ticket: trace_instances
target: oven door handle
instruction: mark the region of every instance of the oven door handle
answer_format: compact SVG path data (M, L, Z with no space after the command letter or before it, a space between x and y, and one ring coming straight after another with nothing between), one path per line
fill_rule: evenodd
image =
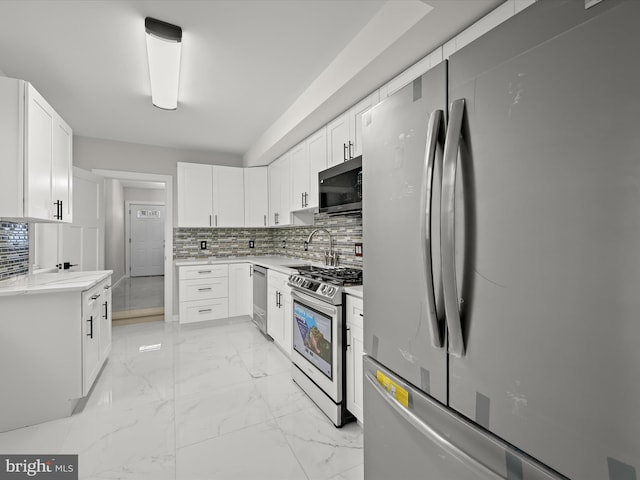
M336 307L331 306L324 302L316 300L312 297L302 294L298 291L292 290L291 295L293 299L298 301L320 312L330 316L334 317L339 313Z

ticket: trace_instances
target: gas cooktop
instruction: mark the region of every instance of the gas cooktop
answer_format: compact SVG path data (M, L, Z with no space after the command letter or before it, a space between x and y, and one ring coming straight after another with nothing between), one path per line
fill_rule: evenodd
M344 287L362 285L362 269L346 267L329 267L303 266L295 268L300 272L289 277L289 285L297 289L324 300L335 305L340 303Z

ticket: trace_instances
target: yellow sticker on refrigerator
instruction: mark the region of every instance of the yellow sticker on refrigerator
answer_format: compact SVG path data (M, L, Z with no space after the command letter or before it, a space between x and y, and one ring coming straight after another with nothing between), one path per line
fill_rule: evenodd
M402 405L406 408L408 408L409 400L409 392L401 387L395 382L378 370L376 376L379 383Z

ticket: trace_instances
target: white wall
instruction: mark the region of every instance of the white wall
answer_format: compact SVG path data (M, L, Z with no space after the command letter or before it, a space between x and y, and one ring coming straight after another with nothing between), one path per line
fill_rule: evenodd
M113 270L113 277L114 283L118 281L125 276L125 262L124 201L124 190L120 181L116 179L105 179L105 269Z
M131 201L143 203L146 202L165 202L165 193L164 189L154 189L140 188L124 187L124 202Z
M240 154L220 152L207 152L159 147L123 142L85 137L74 135L73 140L73 161L74 165L87 170L98 169L168 175L174 176L173 198L177 200L177 162L187 162L241 167L243 159ZM177 220L177 201L174 200L173 216L175 227Z

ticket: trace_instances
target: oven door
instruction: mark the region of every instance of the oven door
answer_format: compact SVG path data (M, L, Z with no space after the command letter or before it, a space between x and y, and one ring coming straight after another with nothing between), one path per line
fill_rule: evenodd
M342 307L334 306L294 289L291 294L293 302L292 309L292 362L304 373L336 403L340 403L342 399L342 383L343 369L341 352L343 348L342 326Z

